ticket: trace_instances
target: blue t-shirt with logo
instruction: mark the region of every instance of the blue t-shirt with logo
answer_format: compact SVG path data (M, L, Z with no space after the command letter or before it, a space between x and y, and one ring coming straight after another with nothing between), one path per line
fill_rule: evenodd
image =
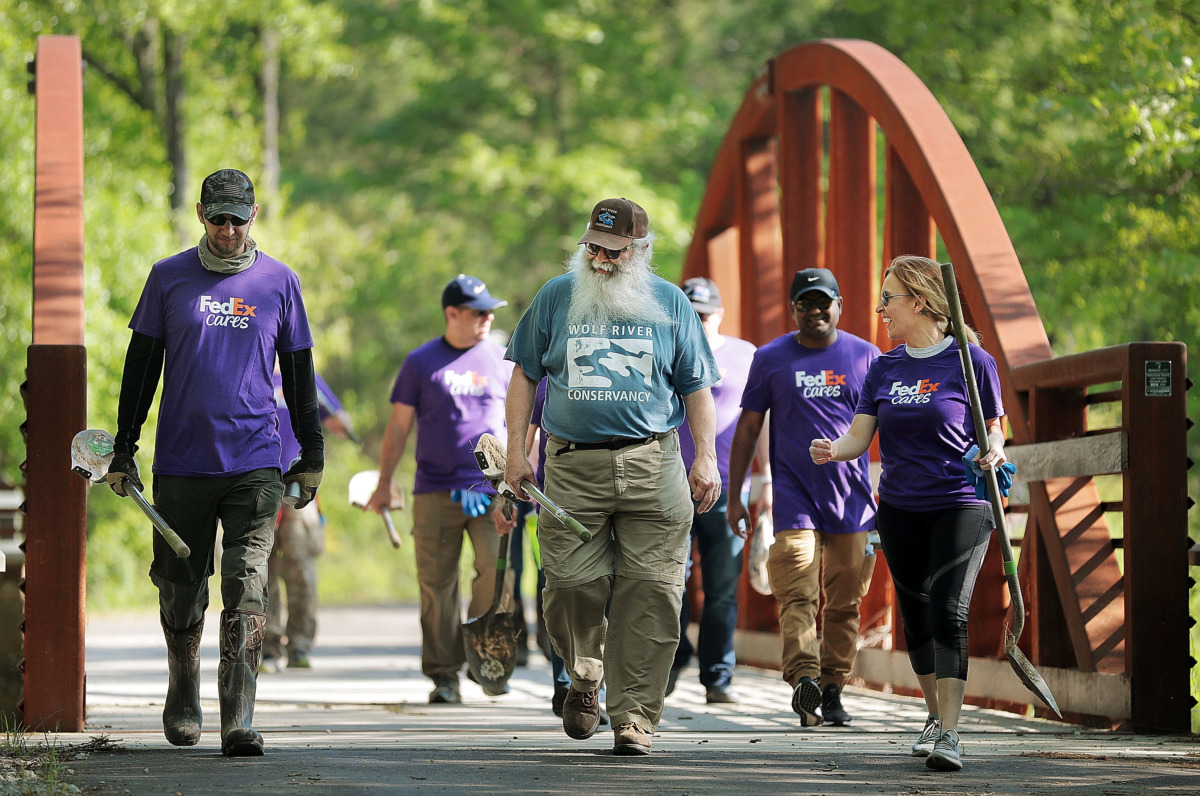
M159 410L153 472L167 476L222 477L280 465L281 451L271 379L278 352L292 352L313 347L298 277L290 268L259 251L254 264L238 274L219 274L203 268L196 247L154 264L129 325L137 333L164 340L165 356L163 387Z
M880 498L890 505L910 511L935 510L980 502L964 476L963 455L977 440L956 340L948 348L928 358L913 357L903 344L880 357L870 369L856 413L877 417L882 472L879 487ZM979 346L968 344L985 420L1004 415L996 360Z
M729 490L729 459L732 442L740 414L742 394L748 378L750 364L756 350L752 343L735 337L719 335L720 342L713 351L719 369L720 379L712 389L716 413L716 447L717 459L723 490ZM685 468L690 470L695 458L695 446L686 418L680 429L680 448Z
M713 385L720 375L696 311L678 286L654 276L652 286L653 295L676 321L672 323L648 324L631 321L568 324L567 318L575 276L567 273L550 280L542 287L514 330L506 354L531 380L549 379L541 427L558 437L576 442L599 442L613 437L640 438L677 429L685 417L682 396Z
M413 494L469 488L490 494L495 492L483 477L473 452L481 434L491 433L505 440L505 400L513 366L504 360L504 347L487 338L468 349L456 349L440 337L421 345L407 356L394 383L390 401L414 407L417 438L415 456L417 466Z
M868 453L852 461L814 465L809 450L812 438L838 438L850 427L868 369L881 352L875 345L840 329L836 340L826 348L812 348L801 345L793 334L784 335L757 349L742 400L743 409L763 413L770 411L769 433L771 466L774 486L773 519L777 532L787 529L814 529L829 533L849 533L873 529L876 508L870 476Z

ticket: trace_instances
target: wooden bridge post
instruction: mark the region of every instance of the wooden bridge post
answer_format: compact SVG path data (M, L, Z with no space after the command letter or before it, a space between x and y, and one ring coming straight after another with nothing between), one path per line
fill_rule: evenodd
M80 39L70 36L40 37L36 59L36 142L33 289L33 339L28 351L26 398L27 411L25 610L25 694L22 708L24 725L33 730L83 732L85 713L84 674L86 482L71 471L70 444L75 433L86 428L86 354L83 331L83 172L82 61Z
M1135 731L1189 732L1191 719L1188 581L1186 406L1186 345L1178 342L1130 343L1127 375L1121 384L1130 459L1123 478L1126 621L1127 672L1132 674L1131 691L1132 722Z

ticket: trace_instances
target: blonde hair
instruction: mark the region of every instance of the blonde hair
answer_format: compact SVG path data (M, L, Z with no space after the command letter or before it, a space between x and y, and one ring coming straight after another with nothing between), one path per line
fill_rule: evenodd
M907 293L925 300L925 308L921 314L933 317L944 334L953 334L951 327L949 302L941 273L941 264L928 258L915 255L901 255L894 258L884 274L884 278L891 274L899 281ZM964 331L969 342L980 346L980 338L974 329L964 323Z

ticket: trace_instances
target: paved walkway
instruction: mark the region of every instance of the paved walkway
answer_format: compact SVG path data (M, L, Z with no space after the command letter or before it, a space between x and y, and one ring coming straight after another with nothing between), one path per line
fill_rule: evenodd
M908 751L924 720L921 701L850 688L843 701L854 718L852 727L805 729L790 708L790 691L775 672L739 667L734 679L742 704L707 706L693 666L669 700L650 757L612 757L612 733L604 730L585 742L568 739L550 710L550 667L535 649L528 667L517 669L508 695L492 699L463 679L463 706L429 706L426 701L431 684L420 673L416 608L323 609L313 669L260 676L255 726L266 737L267 755L256 759L227 759L220 756L216 691L216 614L210 615L202 647L202 698L207 722L200 746L173 748L162 737L161 712L166 686L165 647L154 615L91 617L87 636L88 733L58 735L58 744L81 744L105 734L118 747L68 761L68 780L88 793L175 794L336 794L343 796L405 792L436 794L868 794L1200 794L1200 748L1189 738L1116 734L967 707L962 724L966 770L951 774L930 771Z

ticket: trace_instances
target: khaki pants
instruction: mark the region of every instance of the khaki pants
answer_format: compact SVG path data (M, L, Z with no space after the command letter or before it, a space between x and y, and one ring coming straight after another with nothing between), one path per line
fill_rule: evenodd
M546 450L546 494L594 535L585 543L546 511L541 514L539 532L545 576L544 613L549 635L577 690L591 690L606 682L608 711L614 728L629 720L653 733L661 717L666 684L679 636L679 618L693 506L675 432L652 442L616 450L572 450L557 456L567 443L551 436ZM604 610L610 602L607 622Z
M868 588L876 559L865 555L867 533L826 533L805 528L777 532L769 552L768 569L770 582L779 607L779 621L783 643L782 666L784 679L794 688L802 677L807 676L826 685L833 683L842 689L850 673L857 651L861 601ZM825 598L822 634L818 642L816 616L822 587Z
M467 616L472 618L483 614L492 604L499 547L499 539L489 512L475 519L464 514L461 504L451 499L449 491L415 495L413 499L414 524L413 531L418 582L420 590L420 618L422 633L422 673L434 680L456 680L466 660L461 630L462 614L459 579L464 530L470 539L474 552L474 570Z
M274 546L268 562L268 603L263 650L264 657L280 657L283 653L284 637L288 654L311 654L316 630L317 594L317 575L316 558L324 552L324 537L321 515L315 500L300 510L283 505L279 524L275 531Z

